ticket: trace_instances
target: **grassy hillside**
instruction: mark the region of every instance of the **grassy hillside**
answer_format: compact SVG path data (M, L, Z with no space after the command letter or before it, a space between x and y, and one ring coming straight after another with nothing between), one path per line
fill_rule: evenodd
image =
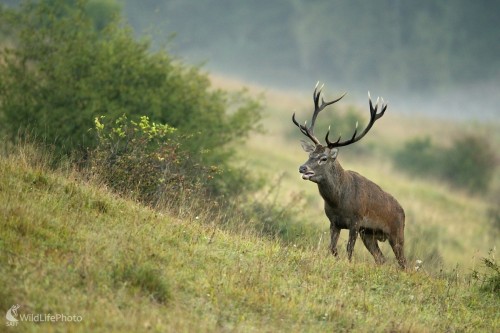
M155 211L116 196L100 186L84 181L72 170L48 171L43 158L29 146L23 146L13 153L0 159L0 307L5 312L14 304L20 304L19 314L60 314L81 316L81 322L19 322L17 326L3 328L12 332L98 331L103 332L189 332L234 331L238 332L399 331L425 332L446 331L491 332L499 329L498 296L478 291L479 285L467 274L451 271L432 276L423 271L400 272L393 264L377 267L368 259L348 263L345 259L335 260L327 254L320 240L315 247L304 248L265 238L243 226L239 232L225 230L200 216L184 220L177 219L164 212Z
M36 127L32 135L51 143L57 157L48 155L49 148L3 140L0 152L0 313L5 313L1 331L78 332L242 332L403 331L420 332L451 331L489 332L499 330L499 306L500 270L494 259L500 225L500 211L491 216L491 208L499 209L500 174L497 170L490 192L473 195L453 188L436 178L412 177L393 167L392 158L405 141L416 135L437 138L441 144L453 146L453 138L465 132L486 132L494 147L500 142L500 124L469 124L403 116L390 111L362 143L339 153L344 168L359 171L394 195L406 210L406 252L410 264L408 270L399 271L387 243L383 247L389 263L377 267L359 240L353 262L346 261L344 231L338 260L328 254L328 225L315 184L301 180L296 169L306 158L299 145L300 136L289 119L295 110L302 121L309 118L310 93L268 90L263 98L265 109L264 131L239 141L259 125L260 105L242 94L225 94L239 89L242 83L214 77L215 90L205 75L183 66L174 71L168 54L148 54L148 44L139 43L124 29L105 28L100 36L82 12L53 13L49 7L27 6L21 16L4 15L8 26L19 33L19 50L7 52L3 74L0 117L4 122L0 137L10 134L22 142L26 121ZM99 145L84 158L87 164L64 163L60 150L65 139L76 145L86 135L99 137ZM366 109L356 107L348 96L338 111L325 110L319 122L341 123L335 113L352 123L356 112L366 116ZM111 119L118 114L147 116L183 131L170 141L166 127L149 123L146 116L125 131L121 120ZM89 131L95 111L107 116L111 125L96 121L96 132ZM231 167L247 167L249 175L232 171ZM259 95L262 87L249 87L251 97ZM263 188L251 176L260 177Z

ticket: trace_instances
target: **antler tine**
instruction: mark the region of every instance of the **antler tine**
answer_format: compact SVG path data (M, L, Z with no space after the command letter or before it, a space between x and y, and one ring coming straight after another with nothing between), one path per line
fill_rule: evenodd
M341 136L334 142L329 141L329 139L330 127L325 137L325 141L326 141L329 148L339 147L341 146L348 145L343 143L352 141L354 142L358 140L355 140L355 139L358 129L358 121L356 124L356 128L351 138L351 139L341 143L340 140L341 140Z
M383 116L387 108L388 104L384 102L382 98L381 112L376 112L378 111L379 101L381 99L377 98L375 107L374 107L371 99L370 92L368 92L370 112L370 120L368 124L358 137L357 137L358 123L356 123L356 128L352 137L348 140L340 142L340 138L335 142L330 142L328 138L329 132L327 133L326 140L329 148L332 148L346 146L356 142L362 139L370 130L374 124L376 120L377 120Z
M340 97L334 100L329 102L325 102L323 98L322 100L322 104L321 109L323 109L327 106L335 103L342 99L347 93L348 92L344 92Z
M325 141L327 142L327 146L330 147L335 147L335 145L339 143L341 139L341 137L340 135L336 142L330 142L329 139L330 127L325 137Z
M311 132L313 133L314 129L314 125L317 117L319 113L320 112L326 107L335 103L342 99L347 93L347 92L344 93L338 98L329 102L325 102L324 98L322 96L321 99L321 105L319 105L319 101L322 90L324 86L324 84L320 87L319 91L315 88L313 95L315 107L311 123Z
M381 97L382 103L382 105L380 113L377 114L377 118L378 120L381 116L382 117L386 110L388 106L388 102L386 103L384 103L384 99L382 98Z
M330 105L335 103L344 97L347 94L345 93L338 98L334 100L326 103L323 97L322 99L321 94L324 84L319 87L319 81L318 81L313 92L314 109L312 117L310 127L306 123L303 125L299 124L295 118L295 113L293 114L292 119L293 123L298 127L301 132L312 140L315 144L319 145L320 141L315 137L314 132L314 128L317 116L326 106ZM321 105L318 104L321 97ZM328 139L326 143L329 143ZM328 138L328 132L327 135Z
M306 126L306 121L304 125L299 124L296 120L295 117L295 112L292 117L292 120L294 124L298 127L302 134L303 134L308 137L316 144L320 144L319 140L310 132L311 128Z

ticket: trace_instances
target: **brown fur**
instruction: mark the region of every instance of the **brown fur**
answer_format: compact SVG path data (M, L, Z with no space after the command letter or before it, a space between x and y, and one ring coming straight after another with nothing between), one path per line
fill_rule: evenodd
M384 241L388 239L400 266L405 269L406 263L403 249L404 245L404 235L405 215L403 209L394 197L384 191L376 184L354 171L345 171L337 160L338 149L325 147L319 144L314 145L303 141L304 150L310 153L309 160L298 169L305 179L317 183L319 191L325 203L325 212L330 221L331 240L330 249L332 254L337 256L337 242L341 229L349 229L349 236L347 252L350 261L358 233L369 252L373 255L376 263L381 264L385 262L385 258L379 248L377 241Z

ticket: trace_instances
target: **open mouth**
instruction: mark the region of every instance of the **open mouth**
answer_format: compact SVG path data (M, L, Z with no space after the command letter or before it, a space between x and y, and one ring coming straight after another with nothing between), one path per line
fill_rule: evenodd
M313 175L314 177L315 173L311 171L309 171L307 172L302 174L302 179L307 180L309 180Z

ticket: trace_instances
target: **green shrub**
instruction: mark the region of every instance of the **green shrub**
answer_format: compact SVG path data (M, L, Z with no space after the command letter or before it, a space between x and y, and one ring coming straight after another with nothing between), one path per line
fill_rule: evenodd
M472 192L488 191L496 166L496 159L495 154L487 140L479 136L473 135L467 135L458 139L454 140L451 147L447 148L434 146L430 138L416 138L406 142L402 149L396 152L394 156L395 166L412 174L437 179L441 179L454 186L464 188Z
M396 152L394 159L397 166L404 170L413 174L420 175L432 174L439 175L440 164L438 160L440 154L439 149L432 145L431 139L428 136L423 138L417 138L409 140L404 144L403 148Z
M472 273L472 277L481 283L480 289L485 292L490 292L497 295L500 295L500 267L496 261L494 257L493 250L490 250L488 257L480 258L486 270L482 274L475 269Z
M454 141L452 147L444 151L444 153L441 158L443 165L443 177L453 184L470 190L474 192L480 192L488 189L494 173L496 161L494 152L487 140L479 136L467 135Z
M140 117L140 121L128 120L125 115L113 121L102 117L95 119L95 129L98 140L97 147L90 154L90 162L93 175L117 192L153 206L161 205L173 206L178 204L182 197L209 195L213 190L211 182L221 171L215 166L208 168L201 165L186 152L181 149L182 138L177 133L176 129L167 125L151 122L147 116Z
M215 163L222 168L227 167L227 163L232 154L233 142L238 142L254 129L260 117L260 105L243 93L231 94L211 88L208 77L197 68L186 66L170 56L166 51L151 52L148 41L136 41L131 30L119 21L111 22L101 29L95 29L85 1L78 1L76 6L72 1L28 1L17 10L0 12L0 24L9 29L14 41L13 46L2 50L0 62L0 115L5 132L14 138L20 129L29 128L36 136L66 152L95 146L97 142L89 132L95 117L104 115L113 120L124 114L132 119L145 115L154 121L174 126L184 137L183 148L190 152L190 156L208 165Z
M482 287L483 290L491 292L497 294L495 295L500 295L500 267L497 263L495 259L490 254L490 258L482 258L484 266L489 270L485 275L484 285Z

